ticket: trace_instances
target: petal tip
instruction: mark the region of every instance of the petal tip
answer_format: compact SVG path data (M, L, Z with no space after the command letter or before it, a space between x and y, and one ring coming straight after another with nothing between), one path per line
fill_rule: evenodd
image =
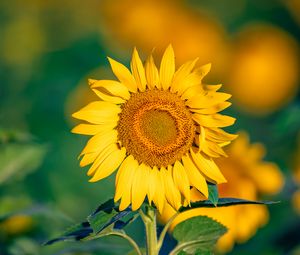
M88 83L90 87L91 86L98 80L92 79L88 79Z
M87 181L91 183L97 182L97 178L96 180L93 176L92 178Z

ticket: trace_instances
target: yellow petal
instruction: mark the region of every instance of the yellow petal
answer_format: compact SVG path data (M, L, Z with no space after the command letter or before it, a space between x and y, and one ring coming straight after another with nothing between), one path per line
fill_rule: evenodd
M130 204L131 202L131 190L128 190L123 196L120 203L119 208L120 212L121 211L125 210Z
M99 152L92 152L94 153L89 153L84 155L81 160L80 163L80 167L84 167L94 162L97 157L99 154Z
M131 190L128 190L122 197L119 207L119 210L122 211L124 210L130 205L131 201ZM130 184L131 184L131 182L127 183Z
M145 71L147 82L147 86L148 84L149 89L154 89L155 87L160 88L160 84L158 70L154 62L152 55L150 55L147 60L145 64Z
M159 213L158 217L159 221L163 223L164 224L166 224L175 213L176 215L176 211L169 203L165 203L163 211ZM172 230L171 227L170 230ZM177 218L176 216L175 219Z
M157 186L158 185L156 176L158 172L158 170L156 166L154 166L153 169L150 169L149 174L149 182L148 193L147 191L149 203L150 205L152 201L156 192Z
M211 157L221 157L219 156L227 157L227 155L221 147L220 145L214 142L206 141L204 144L202 151L208 156Z
M199 76L201 81L210 71L211 69L211 63L207 63L209 64L206 64L196 69L195 71Z
M224 147L230 144L232 142L222 142L224 143L219 143L220 148L221 147Z
M200 78L198 74L194 72L192 72L183 80L178 89L177 95L178 94L180 96L188 89L191 87L196 86L202 86ZM202 92L201 93L202 95Z
M180 191L182 194L186 199L189 205L190 201L190 187L188 178L184 168L182 164L178 161L176 161L173 168L173 179L176 186Z
M217 91L222 87L222 84L215 85L211 85L203 84L205 90L210 91L216 92Z
M130 92L136 93L137 91L137 87L136 82L134 78L128 69L122 64L108 57L112 70L115 75L119 80L122 83L127 87Z
M94 152L98 154L94 162L90 168L87 173L88 176L92 176L98 168L104 161L108 156L114 152L119 150L119 147L117 146L118 145L114 143L109 145L100 151Z
M190 156L187 155L182 157L183 163L185 169L190 182L192 186L193 186L198 190L207 198L208 198L208 187L206 181L204 177L199 171L195 165L190 157Z
M106 132L115 128L117 124L117 120L116 122L106 124L98 125L84 124L80 124L74 127L71 131L73 133L87 135L97 135L95 134Z
M154 198L153 197L154 202L160 213L162 213L166 201L165 188L164 179L164 175L160 172L162 171L157 171L156 176L156 190Z
M196 60L186 62L175 72L171 87L171 92L173 93L178 92L178 91L180 87L184 82L185 78L191 73L195 65L198 60L198 58L194 59Z
M178 89L178 95L182 95L188 88L198 85L198 86L201 85L202 87L202 80L205 75L209 72L211 66L212 65L208 64L207 65L200 67L196 69L192 72L183 80L182 81Z
M112 124L117 122L119 120L119 116L118 115L121 111L120 107L114 104L107 102L99 101L95 101L82 108L82 109L72 114L72 118L73 117L77 119L84 120L94 124L101 124L108 123Z
M123 99L119 97L109 95L106 93L98 89L92 89L95 94L102 100L106 102L109 102L115 104L121 104L125 103L126 100Z
M135 160L134 159L132 155L129 155L122 163L119 169L116 177L115 186L116 190L115 194L114 199L115 202L119 200L126 192L130 192L131 194L131 185L129 185L130 181L133 177L133 175L138 167L139 166L137 161ZM131 203L129 202L127 206ZM130 201L130 197L129 195L129 199Z
M146 87L146 80L144 67L142 62L139 56L138 51L134 48L132 56L131 66L131 70L137 84L138 89L141 91L145 91Z
M161 61L160 70L160 80L163 90L167 90L171 85L175 70L175 58L173 49L171 45L169 45L165 51Z
M164 169L166 168L161 168L161 173L164 174L164 179L165 187L166 197L169 203L177 210L181 207L181 196L179 191L176 187L173 180L172 173L173 170L171 166L168 166L168 170Z
M149 172L149 167L142 163L138 168L135 173L135 174L132 185L132 210L134 211L140 208L140 207L144 201L147 193L148 188Z
M130 205L131 201L131 189L125 189L127 190L126 191L122 197L121 200L119 207L119 210L122 211L124 210ZM129 186L130 184L130 188L132 184L130 180L128 183Z
M89 181L90 182L95 182L107 177L108 176L112 174L113 172L117 170L117 169L124 159L126 155L126 150L124 147L119 150L112 152L100 165L96 171L94 175Z
M200 151L202 151L203 147L204 147L205 141L206 136L205 129L204 127L200 126L199 142L199 144L198 142L199 150ZM197 136L196 137L197 139Z
M217 128L207 128L206 131L206 137L211 140L216 142L221 143L219 142L231 141L237 138L238 135L228 133L221 129Z
M130 98L130 94L126 86L121 83L117 81L111 80L91 80L90 78L89 83L91 88L93 89L97 89L97 90L110 96L120 97L121 98L127 100Z
M213 106L209 108L198 109L190 108L190 111L202 114L215 114L221 111L222 111L230 106L231 106L232 103L225 101L226 102L222 102Z
M195 94L200 95L198 94L203 94L204 96L204 90L202 86L203 85L193 85L195 86L190 87L184 91L185 92L181 95L181 99L186 100L191 98L195 96Z
M195 112L192 116L193 120L197 122L200 125L206 127L226 127L231 125L234 124L235 120L235 118L228 116L219 114L209 115L204 115L196 113Z
M205 128L199 125L198 130L200 126L200 132L199 136L196 135L195 140L196 146L197 144L199 148L199 152L202 151L207 155L211 157L218 157L223 156L227 157L227 155L226 154L218 143L210 141L211 140L206 140L206 128Z
M200 153L196 153L192 150L194 149L190 149L191 154L193 161L202 174L204 174L208 179L208 180L218 184L227 182L226 181L226 180L220 171L218 167L214 162L212 159L206 157Z
M117 131L115 130L110 130L110 131L103 133L98 134L92 137L87 143L87 144L83 150L80 155L93 152L100 151L110 144L118 142L117 141Z
M123 192L120 205L119 207L120 211L121 211L127 208L130 204L132 200L132 188L134 177L136 173L137 170L138 172L138 163L136 160L132 160L131 166L128 172L127 171L128 176L126 178L128 179L125 179L125 175L123 180L122 178L122 183L118 181L118 185L124 185L123 190Z
M192 108L208 108L225 101L229 99L232 96L229 94L218 92L209 92L205 94L201 93L195 95L187 100L186 105Z

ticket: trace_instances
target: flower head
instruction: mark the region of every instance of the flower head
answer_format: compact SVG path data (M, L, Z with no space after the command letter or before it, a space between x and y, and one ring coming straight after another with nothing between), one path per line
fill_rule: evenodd
M119 81L111 80L89 80L90 87L101 100L90 103L72 116L87 122L75 127L71 132L92 136L81 153L81 166L92 164L87 174L91 177L90 182L96 182L110 175L117 170L115 200L120 201L120 210L125 210L131 203L133 211L138 209L146 198L161 211L166 202L176 210L181 207L183 203L190 203L190 187L194 187L206 197L209 195L206 180L217 184L227 182L212 158L226 155L222 148L236 137L219 128L234 124L234 118L217 113L231 105L226 100L230 98L229 94L217 92L222 85L206 85L202 83L202 78L210 71L210 64L195 69L197 59L183 64L176 72L174 52L171 44L163 55L159 70L155 65L153 57L149 56L147 61L143 64L136 49L134 49L131 64L131 71L119 62L109 58L112 70Z

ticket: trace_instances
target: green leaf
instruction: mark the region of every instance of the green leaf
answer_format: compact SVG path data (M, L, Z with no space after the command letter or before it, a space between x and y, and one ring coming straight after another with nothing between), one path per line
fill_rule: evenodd
M0 223L3 218L4 220L9 217L14 213L18 211L20 211L30 207L32 205L32 201L30 197L25 194L21 194L17 196L13 196L7 195L6 196L2 195L0 199Z
M26 238L27 237L24 237L17 239L13 242L12 246L10 246L8 250L9 254L14 255L37 255L41 254L40 251L40 244L36 242L32 239Z
M222 207L236 205L255 204L265 205L269 205L278 203L280 202L268 201L255 201L242 199L236 198L219 198L217 203L216 205L209 200L200 201L191 203L191 205L187 207L182 207L178 210L181 212L189 210L194 208L209 207Z
M0 144L0 163L1 161L0 170L0 185L6 182L10 181L19 180L31 172L37 169L41 164L43 160L46 153L47 147L43 145L37 144L28 143L24 144L14 143Z
M218 188L216 184L208 183L208 189L209 195L208 200L209 200L216 206L218 202L219 197L218 194Z
M34 140L34 138L31 134L14 129L8 129L0 128L0 144L17 142L20 143L28 143Z
M49 245L59 241L75 241L92 238L96 236L101 236L98 234L104 234L108 232L116 231L120 231L127 225L133 222L137 218L138 214L137 212L133 212L130 208L120 212L117 205L114 202L112 198L106 202L100 205L92 214L87 217L87 221L75 225L62 234L60 237L53 239L45 243L45 245Z
M104 230L105 228L110 226L110 225L114 224L114 228L120 229L124 227L126 225L132 222L132 219L133 215L137 214L137 212L132 212L129 208L125 210L120 212L118 209L118 206L114 203L113 199L111 199L106 202L98 207L96 211L90 215L87 219L91 226L95 234L97 234ZM128 216L132 218L124 222L120 220Z
M170 254L187 254L206 253L212 250L217 241L222 235L226 233L227 229L226 227L210 218L205 216L198 216L189 219L180 223L175 227L173 232L173 236L178 242L177 246L174 249ZM185 253L179 253L183 251Z
M104 211L101 211L96 214L88 217L88 221L93 230L94 233L96 234L100 232L107 226L111 225L111 219L119 213L115 211L110 211L112 212L108 213Z
M44 243L44 245L50 245L57 242L62 241L78 241L88 236L93 233L93 231L88 222L84 222L82 223L76 224L68 228L61 236L50 240Z

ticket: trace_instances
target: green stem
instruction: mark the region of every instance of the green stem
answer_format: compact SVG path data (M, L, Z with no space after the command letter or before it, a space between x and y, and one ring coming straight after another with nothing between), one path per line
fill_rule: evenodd
M100 234L90 237L86 238L85 240L93 240L102 237L112 235L121 237L125 239L130 243L137 253L138 255L142 255L142 253L135 241L132 238L121 231L113 231L102 234Z
M180 250L181 252L184 248L189 247L194 247L192 246L198 247L195 245L199 245L200 242L200 244L203 243L203 240L195 240L193 241L189 241L191 242L184 243L175 247L169 254L170 255L176 255L180 253Z
M130 237L127 235L120 233L116 232L112 235L116 235L122 237L128 241L136 251L138 255L142 255L142 253L139 248L135 241Z
M157 233L156 216L156 212L154 208L150 206L146 206L146 213L145 213L141 210L139 211L142 219L144 223L146 231L147 245L147 255L158 255L158 251L159 251L157 243Z
M160 235L158 242L158 250L160 250L160 248L161 248L166 234L169 228L174 220L178 215L179 214L178 212L172 216L166 224L163 229Z

